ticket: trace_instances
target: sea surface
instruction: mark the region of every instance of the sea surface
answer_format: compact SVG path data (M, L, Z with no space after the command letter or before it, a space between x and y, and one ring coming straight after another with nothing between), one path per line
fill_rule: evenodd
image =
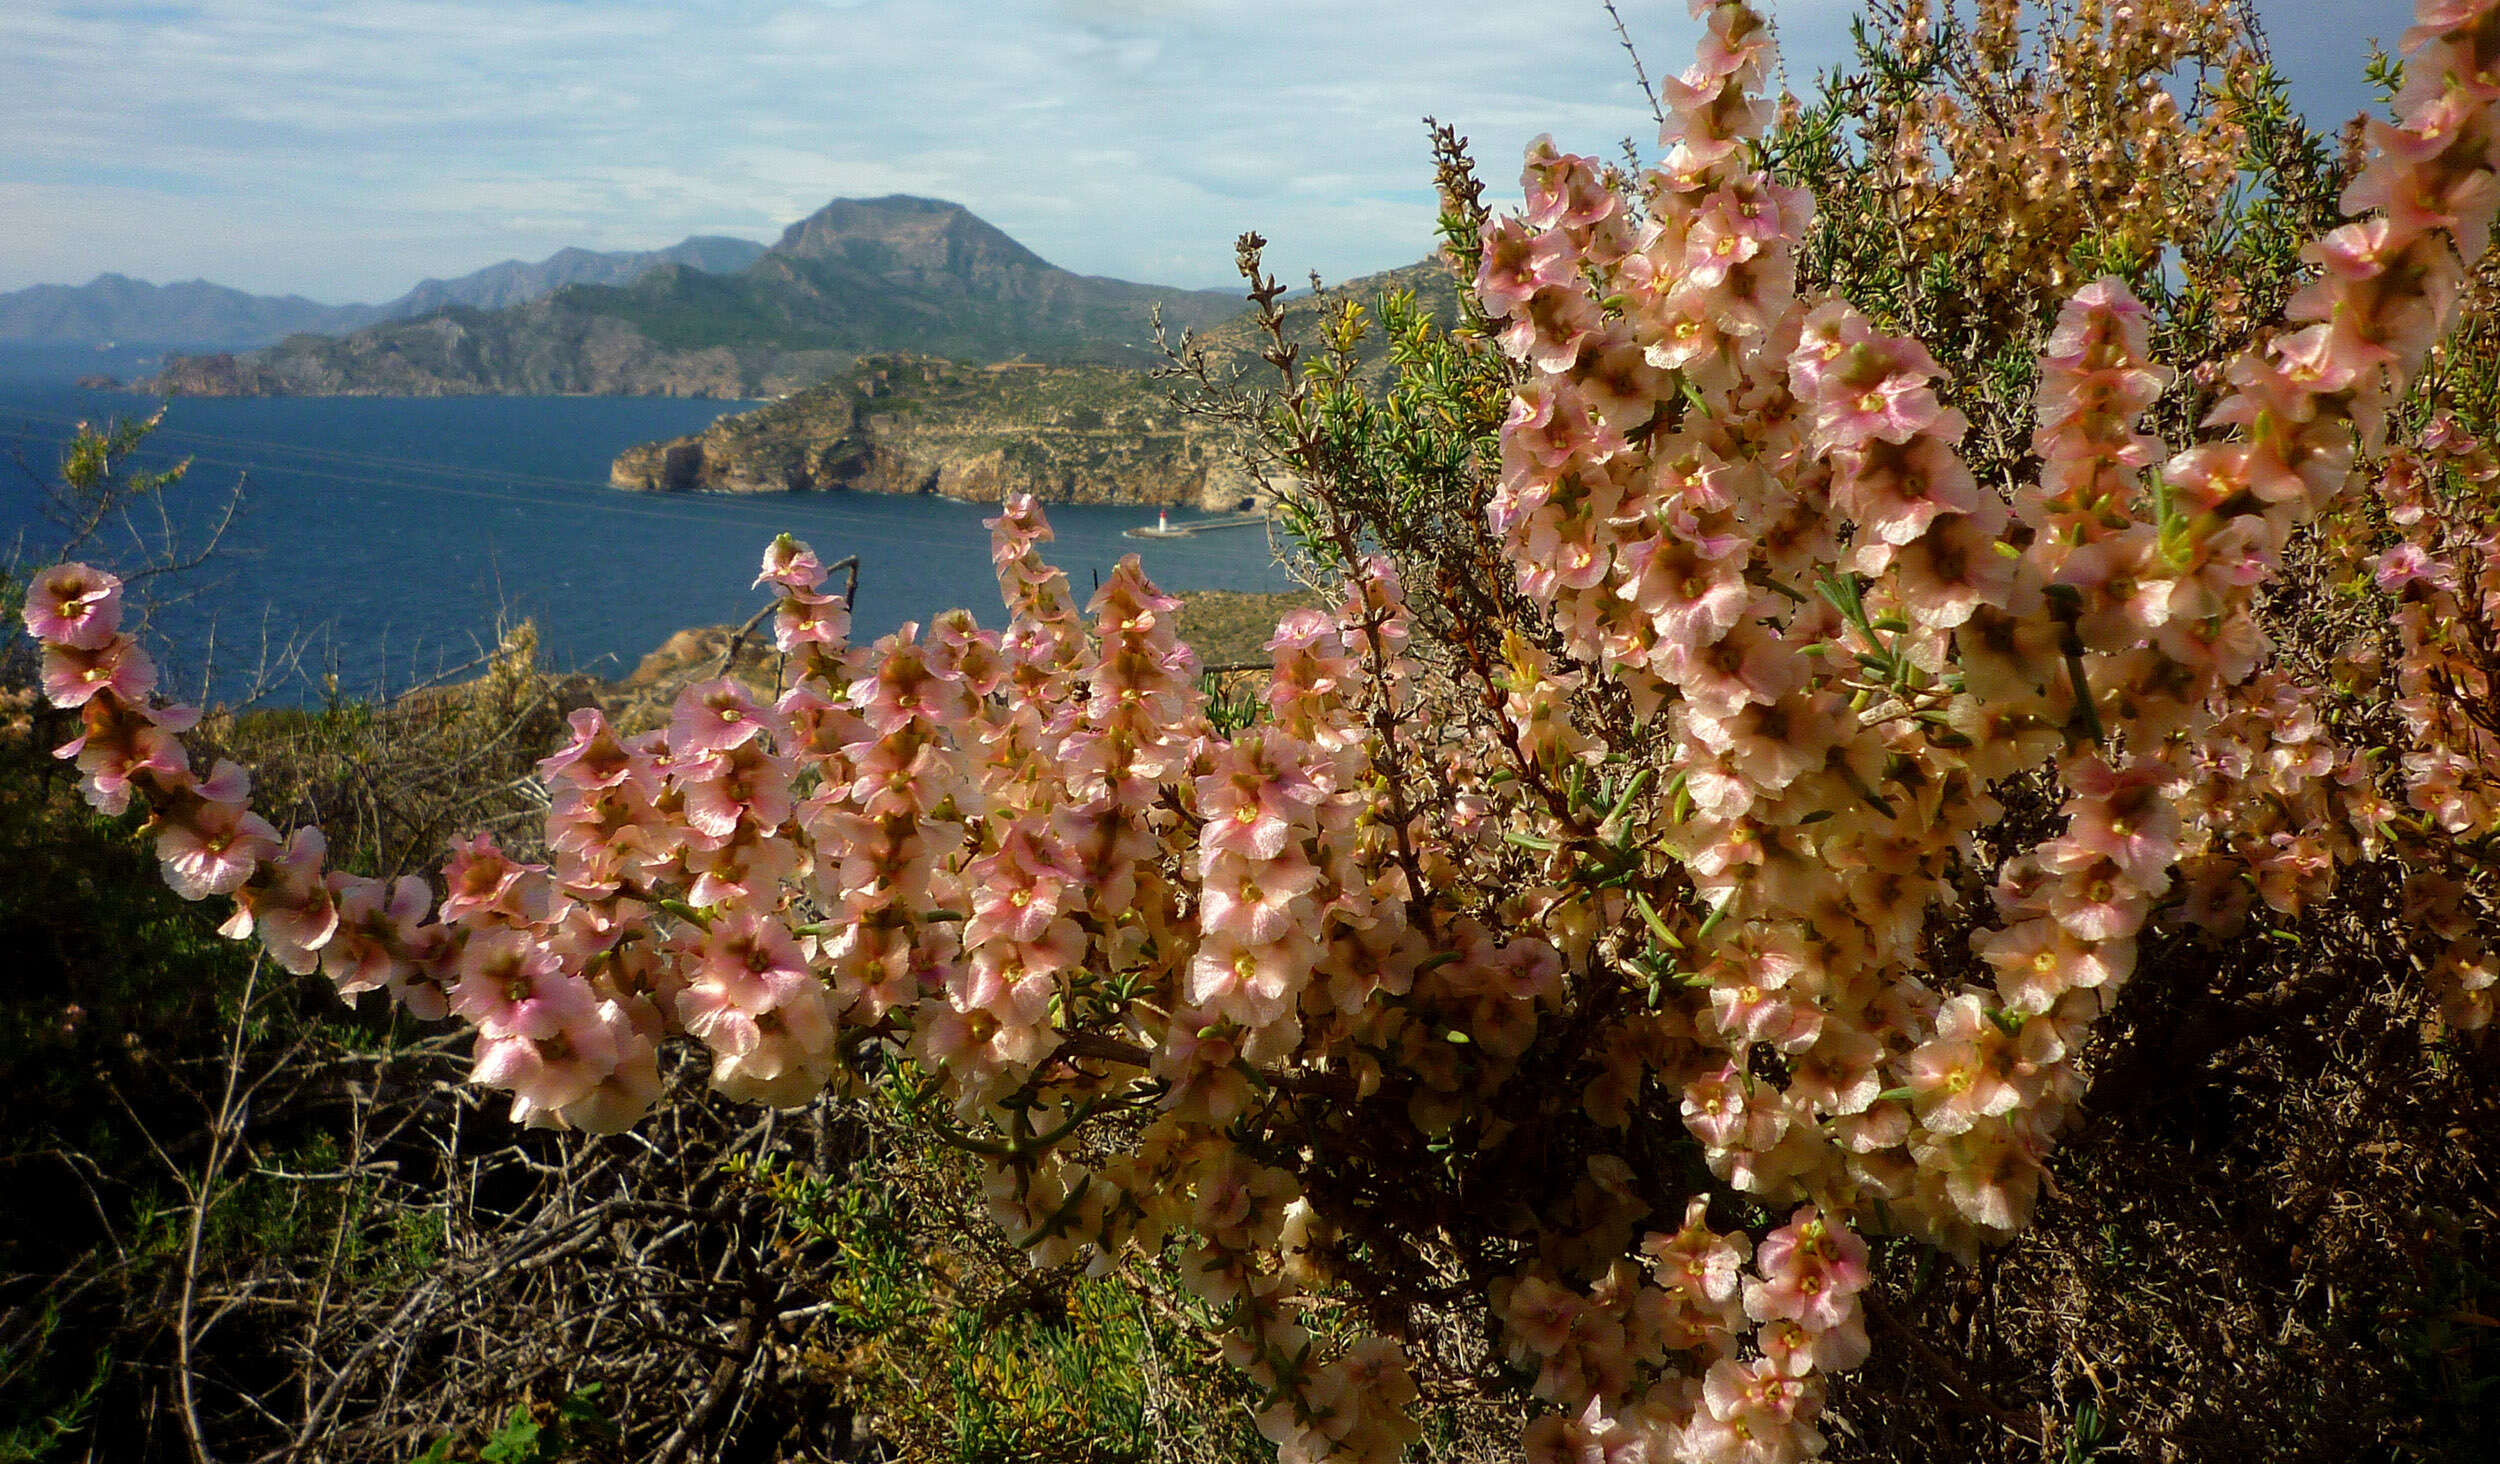
M234 514L199 567L149 580L148 637L169 694L215 701L319 702L330 676L344 695L389 694L456 670L492 647L499 623L534 620L547 664L619 678L679 628L743 621L768 600L751 586L764 545L785 530L809 542L827 563L855 553L862 563L854 634L867 639L960 604L994 627L1004 622L988 557L987 506L930 498L841 493L741 496L631 494L605 486L610 459L630 444L697 431L720 415L754 405L650 398L177 398L141 462L192 461L187 478L156 504L118 520L80 554L100 564L138 565L170 540L181 558L204 550L231 502ZM61 541L42 492L76 423L147 415L155 400L70 385L83 372L145 370L135 353L0 353L0 562L48 563ZM1258 527L1155 542L1123 538L1124 529L1155 521L1155 509L1069 505L1048 510L1058 537L1050 552L1082 599L1125 553L1139 553L1150 578L1168 590L1291 588Z

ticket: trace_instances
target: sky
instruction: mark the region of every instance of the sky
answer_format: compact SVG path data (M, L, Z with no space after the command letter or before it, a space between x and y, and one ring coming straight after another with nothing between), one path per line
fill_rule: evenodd
M959 201L1056 264L1084 273L1191 287L1231 284L1232 240L1253 227L1271 239L1270 266L1291 280L1315 270L1332 280L1411 262L1427 252L1434 206L1421 117L1432 113L1469 136L1499 204L1526 141L1548 131L1567 149L1612 155L1627 135L1648 147L1656 131L1600 0L276 0L5 0L0 5L0 291L118 272L161 283L190 278L333 303L389 300L418 282L568 247L648 250L700 232L769 241L830 199L904 192ZM2401 0L2255 0L2278 64L2311 119L2331 127L2369 101L2360 70L2372 37L2392 47L2410 16ZM1796 89L1846 54L1851 0L1775 0L1784 64ZM1698 30L1682 0L1617 0L1651 77L1683 68Z

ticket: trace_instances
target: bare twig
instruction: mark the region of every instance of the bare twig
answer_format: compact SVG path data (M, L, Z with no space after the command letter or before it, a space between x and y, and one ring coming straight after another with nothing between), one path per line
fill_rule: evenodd
M1603 0L1604 8L1609 16L1619 40L1631 63L1636 80L1655 119L1663 129L1666 124L1666 117L1657 91L1649 82L1642 62L1614 0Z

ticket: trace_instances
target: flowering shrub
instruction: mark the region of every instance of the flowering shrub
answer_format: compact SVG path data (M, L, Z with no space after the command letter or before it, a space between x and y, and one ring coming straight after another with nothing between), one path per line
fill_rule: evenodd
M1825 1379L1866 1359L1867 1232L1911 1233L1966 1256L2028 1223L2048 1152L2078 1118L2092 1034L2156 928L2219 931L2317 906L2356 862L2400 871L2430 998L2457 1030L2486 1027L2496 997L2485 846L2500 815L2493 456L2451 417L2422 424L2406 392L2450 320L2500 199L2500 3L2423 0L2397 125L2373 125L2370 152L2280 329L2222 365L2195 441L2164 443L2145 424L2173 378L2151 353L2152 312L2114 276L2066 297L2039 355L2027 472L2003 491L1972 473L1936 358L1798 275L1815 201L1760 170L1769 33L1731 0L1667 98L1666 157L1635 181L1540 142L1527 159L1524 208L1469 239L1480 320L1518 372L1481 521L1527 621L1418 628L1404 575L1319 476L1297 519L1346 569L1340 606L1281 622L1262 716L1228 733L1209 720L1169 599L1126 561L1080 614L1029 500L991 521L1006 631L956 612L860 647L814 553L784 537L765 554L785 683L770 701L725 678L688 691L664 732L626 738L587 710L547 762L547 865L472 839L431 886L329 871L319 830L281 832L252 811L242 768L193 770L107 574L73 563L45 572L26 600L48 698L84 718L72 757L97 808L143 807L168 879L286 967L475 1028L475 1073L528 1121L615 1132L654 1102L662 1042L700 1042L724 1093L782 1106L861 1080L905 1083L946 1106L948 1137L985 1158L992 1213L1038 1263L1176 1253L1286 1459L1397 1457L1421 1397L1479 1370L1469 1318L1551 1407L1526 1430L1530 1457L1772 1461L1818 1455ZM2373 665L2400 725L2348 741L2325 687L2272 656L2261 597L2289 559L2315 553L2387 598L2395 638ZM2023 777L2055 790L2038 818L2006 814ZM1319 444L1318 406L1295 398L1287 424Z

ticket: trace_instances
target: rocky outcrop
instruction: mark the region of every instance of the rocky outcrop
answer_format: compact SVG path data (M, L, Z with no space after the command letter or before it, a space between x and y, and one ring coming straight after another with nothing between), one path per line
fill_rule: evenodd
M251 357L225 353L171 357L157 377L136 384L139 390L161 395L236 396L276 394L277 379L264 363Z
M847 375L752 412L722 418L701 434L638 446L620 454L612 466L612 485L635 491L750 493L839 489L886 493L929 493L987 503L1021 491L1047 502L1134 503L1233 509L1257 491L1222 435L1178 414L1159 383L1139 372L1104 366L969 365L926 357L891 355L865 358Z

